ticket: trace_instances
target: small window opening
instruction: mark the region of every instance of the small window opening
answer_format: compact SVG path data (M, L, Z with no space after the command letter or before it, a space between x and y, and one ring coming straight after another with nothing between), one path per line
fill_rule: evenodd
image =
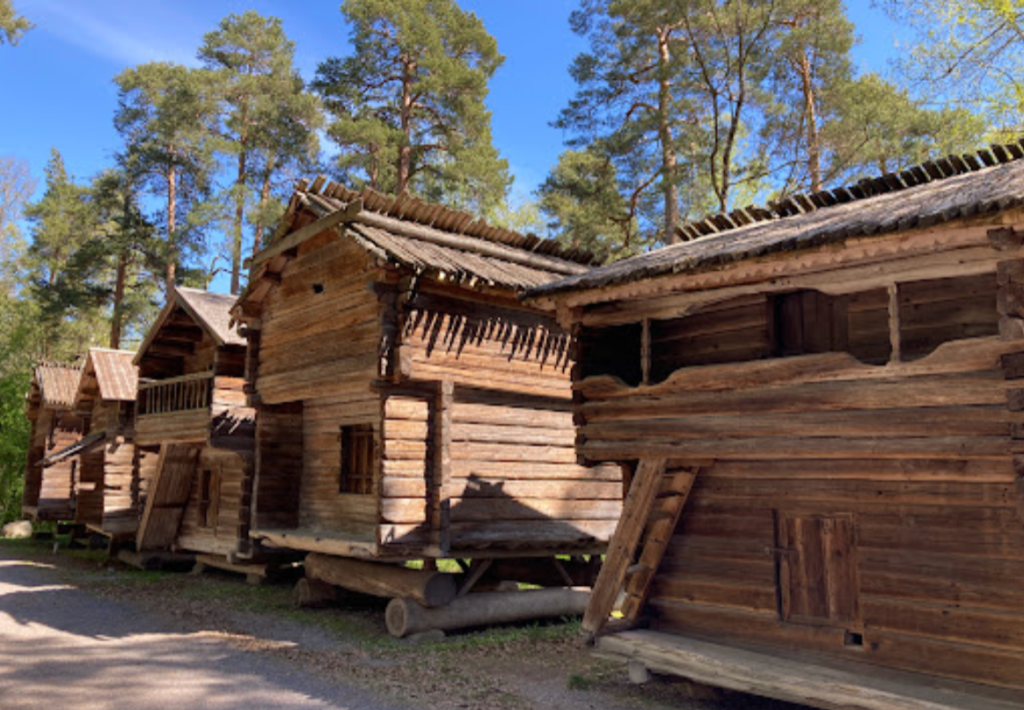
M199 490L199 518L201 526L206 527L210 527L211 519L211 488L212 471L209 469L201 469L200 473Z
M316 294L320 294L324 292L324 285L320 283L314 283L312 286L312 291Z
M643 327L640 322L623 325L599 328L584 328L579 340L579 360L582 366L581 379L598 375L609 375L617 377L630 386L637 386L643 379L642 358L642 339Z
M373 478L375 446L373 426L369 424L341 426L340 437L340 457L339 494L371 494L373 490Z
M851 647L862 648L864 645L864 639L862 633L847 630L844 634L844 646Z

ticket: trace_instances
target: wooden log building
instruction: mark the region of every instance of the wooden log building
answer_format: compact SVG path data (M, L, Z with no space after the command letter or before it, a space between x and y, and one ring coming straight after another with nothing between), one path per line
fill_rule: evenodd
M319 178L296 191L271 246L252 258L250 283L234 311L248 339L248 383L258 414L252 537L263 543L339 557L392 561L445 558L548 557L561 553L594 553L604 550L621 509L622 483L619 466L581 466L576 462L571 405L569 337L548 314L518 302L522 290L589 269L591 257L561 249L552 242L486 225L466 214L406 197L393 199L368 190L358 193Z
M255 427L254 410L246 405L244 387L246 341L229 326L234 297L179 286L149 330L134 360L140 376L135 430L136 444L149 454L138 461L153 470L139 473L140 478L152 478L135 542L138 552L175 549L232 558L249 554L249 524Z
M80 441L47 459L47 463L73 457L78 459L78 481L75 493L75 520L94 532L108 536L113 541L132 536L137 528L144 491L145 479L139 475L146 467L136 459L143 454L137 451L133 441L137 372L132 362L135 352L91 347L86 355L74 404L74 413L84 421L84 435Z
M46 458L77 443L82 437L83 421L72 411L81 376L81 366L55 364L43 362L35 368L29 392L26 398L26 416L30 423L30 436L22 505L23 516L38 521L64 521L74 518L74 492L78 477L78 459L70 456L44 466Z
M841 189L792 198L771 210L743 210L682 228L685 242L534 289L529 301L557 308L561 324L579 336L580 349L574 383L579 453L589 462L623 462L637 472L584 621L602 652L632 659L635 664L708 683L828 708L1020 708L1024 677L1024 207L1024 146L1016 144L943 160ZM624 623L608 622L619 593L625 592Z

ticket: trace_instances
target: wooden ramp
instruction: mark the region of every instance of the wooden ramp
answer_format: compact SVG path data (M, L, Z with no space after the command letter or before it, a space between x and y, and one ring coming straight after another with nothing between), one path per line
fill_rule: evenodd
M621 611L627 623L635 623L644 605L650 585L677 524L698 472L698 468L677 468L666 472L666 461L660 457L640 461L623 506L623 512L616 529L600 572L582 623L583 630L596 635L607 621L621 592L627 594Z
M749 650L653 631L629 631L600 637L596 651L601 655L638 662L654 672L679 676L707 685L808 705L826 710L1024 710L1024 699L1019 693L942 679L922 674L895 671L859 663L849 663L847 669L782 656L776 652Z
M198 451L193 445L165 444L161 448L154 478L150 483L145 507L136 537L136 549L140 551L164 549L170 548L176 537L185 508L190 498Z

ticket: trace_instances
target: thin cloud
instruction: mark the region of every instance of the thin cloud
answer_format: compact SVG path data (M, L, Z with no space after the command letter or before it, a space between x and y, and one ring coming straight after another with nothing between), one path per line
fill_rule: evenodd
M164 18L148 17L138 11L144 5L94 2L81 3L70 0L37 0L30 6L26 6L26 15L31 14L39 29L48 31L63 40L93 54L126 66L155 61L170 61L181 64L196 64L195 49L174 41L174 30ZM152 28L159 28L159 32L152 32Z

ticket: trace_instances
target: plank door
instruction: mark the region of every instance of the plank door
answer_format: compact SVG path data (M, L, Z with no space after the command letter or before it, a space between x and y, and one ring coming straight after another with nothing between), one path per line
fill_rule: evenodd
M779 513L776 518L777 538L779 551L778 582L780 618L786 622L848 628L858 622L860 617L855 528L853 517L849 515L824 516L812 515L793 515Z

